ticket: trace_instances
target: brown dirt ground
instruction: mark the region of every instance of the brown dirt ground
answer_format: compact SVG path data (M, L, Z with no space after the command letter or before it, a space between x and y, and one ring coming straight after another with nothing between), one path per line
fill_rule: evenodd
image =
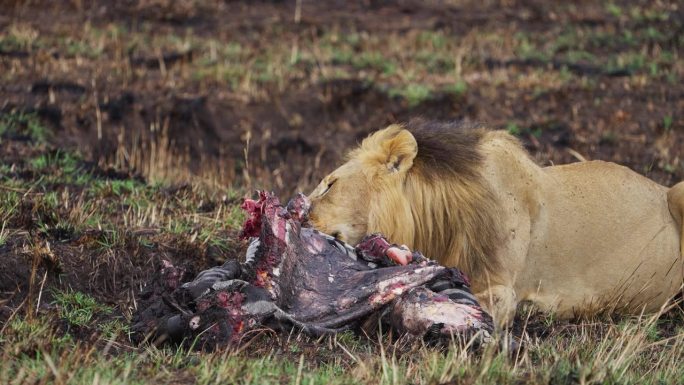
M221 164L222 180L234 182L244 174L244 150L249 150L249 174L258 181L285 193L308 188L337 163L344 152L366 134L390 123L418 116L434 119L464 119L483 123L494 128L520 127L520 135L541 164L577 161L572 149L588 159L603 159L623 163L666 185L684 178L683 87L679 77L646 76L643 69L609 70L580 61L562 69L563 49L557 50L548 61L510 56L510 52L491 49L482 53L465 51L463 75L469 89L462 95L436 93L414 106L359 77L325 79L293 77L278 85L263 84L256 95L243 95L220 82L188 79L181 72L198 63L196 51L178 52L166 47L121 48L106 43L96 54L82 54L70 45L2 47L0 54L5 79L0 86L1 111L36 111L53 125L58 145L80 148L90 158L111 161L121 159L121 142L128 150L152 135L157 141L164 133L174 151L183 153L194 171L206 164ZM88 31L117 27L151 35L191 36L249 46L290 43L336 29L371 35L409 36L413 31L438 31L456 39L477 38L491 30L503 46L507 34L523 33L540 42L556 39L564 28L588 28L598 34L655 29L665 36L656 42L638 41L640 51L675 51L674 63L667 64L674 76L681 75L681 62L676 55L681 43L684 7L665 2L652 8L670 12L665 27L660 20L625 19L611 14L592 2L581 2L572 8L561 2L513 1L478 1L457 3L405 1L304 2L300 23L293 23L294 1L221 2L163 1L116 2L97 1L71 2L65 1L33 2L9 8L0 18L0 28L22 27L25 35L69 37L86 39ZM537 71L573 73L570 82L533 89L524 82ZM606 55L622 52L630 42L599 42L582 48L589 54ZM624 8L644 6L645 2L626 2ZM671 122L665 129L663 118L668 116ZM98 139L98 125L103 135Z

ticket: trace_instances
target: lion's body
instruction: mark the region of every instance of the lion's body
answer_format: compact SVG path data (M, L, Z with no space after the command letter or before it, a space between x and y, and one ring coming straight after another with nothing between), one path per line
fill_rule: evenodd
M622 166L598 161L540 168L505 139L500 139L501 133L492 133L484 140L482 150L487 153L484 176L498 195L506 225L507 238L499 256L504 274L497 283L514 291L502 295L514 296L513 302L529 300L546 310L557 312L559 316L566 317L583 312L606 309L633 311L655 311L677 292L684 279L684 266L681 255L681 226L676 223L669 210L667 198L668 189ZM511 312L515 308L508 308L499 311Z
M564 317L607 309L633 312L657 310L681 288L684 277L682 218L684 214L684 183L668 189L624 167L605 162L586 162L542 168L535 164L514 138L504 132L475 130L470 136L458 136L455 140L475 140L473 160L459 159L460 163L469 162L466 166L427 172L428 168L437 166L436 151L422 127L411 131L415 137L396 125L369 138L350 156L350 160L328 178L347 179L328 194L321 194L321 186L311 194L314 223L324 231L336 232L352 243L362 233L377 231L387 234L391 240L414 247L445 264L458 266L470 274L474 291L500 324L510 321L518 302L530 301L542 309ZM343 185L352 180L359 195L350 194ZM409 142L413 144L401 146L394 142ZM448 126L438 126L443 135ZM375 148L379 153L366 157Z

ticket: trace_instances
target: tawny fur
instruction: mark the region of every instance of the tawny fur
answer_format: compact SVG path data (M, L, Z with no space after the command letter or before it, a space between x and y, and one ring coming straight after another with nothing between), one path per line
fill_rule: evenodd
M681 228L681 254L684 255L684 181L672 187L668 192L668 204L672 215L675 219L677 223Z
M395 125L387 129L382 136L372 136L365 140L360 148L350 153L350 158L359 159L366 174L366 181L371 187L371 195L383 197L369 201L368 232L382 231L395 242L410 245L428 255L441 255L443 264L459 267L470 275L495 274L500 267L495 254L496 249L502 238L502 229L496 218L497 207L494 196L488 188L478 170L482 160L474 147L466 148L473 153L462 162L451 167L447 162L440 162L434 157L458 150L449 146L449 142L445 136L458 134L452 130L448 132L441 127L432 127L430 131L420 130L421 126L409 127ZM477 144L484 133L480 128L470 131L462 130L458 132L464 140ZM409 171L399 176L402 180L397 183L395 174L401 167ZM434 135L441 132L442 136Z
M680 289L684 275L683 252L684 182L669 190L623 167L604 162L587 162L543 168L535 165L516 139L504 132L464 127L456 124L415 121L405 126L393 125L370 136L348 156L347 162L325 178L310 196L313 204L312 219L317 227L353 244L369 232L383 232L394 242L406 244L447 265L456 266L469 273L478 296L501 325L510 321L519 301L531 301L544 310L555 312L562 317L608 309L637 312L656 310Z

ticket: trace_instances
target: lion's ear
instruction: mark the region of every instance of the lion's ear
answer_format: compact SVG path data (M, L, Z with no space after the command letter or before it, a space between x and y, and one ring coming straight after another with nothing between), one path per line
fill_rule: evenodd
M383 150L386 155L385 167L391 172L405 172L410 169L417 154L417 144L413 135L407 129L402 129L397 135L383 143Z
M409 170L412 166L418 150L416 141L413 135L407 130L397 125L393 125L372 135L363 142L362 147L366 152L365 161L374 163L373 166L379 166L382 171L386 171L390 173L404 173Z

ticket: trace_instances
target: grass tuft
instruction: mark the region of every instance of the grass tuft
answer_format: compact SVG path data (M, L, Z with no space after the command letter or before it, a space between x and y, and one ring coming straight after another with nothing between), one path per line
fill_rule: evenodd
M37 143L44 143L50 138L52 134L48 128L41 122L37 115L33 113L15 112L12 113L0 115L0 140L4 137L25 137Z
M96 299L89 295L76 291L57 291L53 293L54 303L59 309L59 316L73 326L88 326L95 316L100 315L108 315L114 310L110 307L99 303Z

